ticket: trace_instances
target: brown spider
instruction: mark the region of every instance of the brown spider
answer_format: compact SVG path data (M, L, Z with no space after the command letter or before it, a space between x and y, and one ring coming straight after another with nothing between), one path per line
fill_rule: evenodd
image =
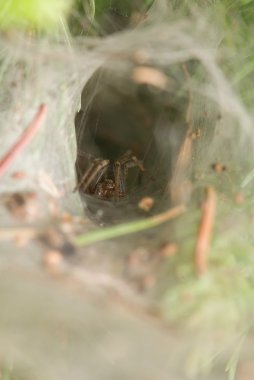
M115 199L118 200L126 196L126 180L129 168L138 167L143 173L145 170L141 161L134 156L130 150L112 163L107 159L97 158L93 160L91 164L82 176L79 182L74 190L79 190L85 193L95 196L100 199L105 200Z

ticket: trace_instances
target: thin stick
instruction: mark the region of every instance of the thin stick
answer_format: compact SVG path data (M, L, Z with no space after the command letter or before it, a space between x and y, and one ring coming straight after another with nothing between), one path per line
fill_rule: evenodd
M159 225L168 221L180 215L186 211L185 205L179 205L155 216L137 221L126 223L111 227L96 230L89 233L83 234L78 236L74 239L74 243L78 246L84 246L96 242L102 241L121 236L142 231Z
M35 116L31 122L16 142L9 150L6 154L0 161L0 179L17 156L20 154L31 141L36 134L39 129L44 121L46 117L47 111L47 105L41 104Z
M206 188L206 194L205 199L202 206L202 212L200 224L197 237L194 255L195 267L196 272L199 276L203 275L207 272L208 260L208 252L210 247L210 243L213 226L214 222L216 207L216 195L215 190L211 187Z
M174 168L173 174L168 186L169 192L172 199L174 203L182 202L184 191L183 186L184 178L186 177L188 168L189 168L191 162L192 144L192 113L193 97L190 85L189 84L188 91L188 103L185 115L185 122L186 130L185 137L181 145L177 159ZM182 68L187 82L190 82L191 77L186 64L182 64Z
M176 164L174 170L172 181L173 184L179 182L179 180L183 178L190 163L191 154L192 150L192 142L191 133L188 131L181 146L179 154L177 158Z

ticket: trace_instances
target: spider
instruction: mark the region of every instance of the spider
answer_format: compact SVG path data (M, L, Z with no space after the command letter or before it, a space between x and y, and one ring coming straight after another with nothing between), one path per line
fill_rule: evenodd
M102 200L109 200L114 199L118 200L126 196L126 179L128 174L128 170L133 167L138 167L141 172L145 171L144 167L141 161L137 159L137 157L133 155L132 151L129 150L112 163L107 159L95 158L84 174L80 176L79 182L74 190L78 190L88 194L93 195Z

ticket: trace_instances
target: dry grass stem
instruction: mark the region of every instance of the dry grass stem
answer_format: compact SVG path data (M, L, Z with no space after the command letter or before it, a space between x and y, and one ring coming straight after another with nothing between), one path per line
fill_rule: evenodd
M180 150L175 166L172 178L169 184L169 192L172 200L174 204L178 204L183 202L185 200L187 192L186 191L185 180L188 168L189 168L192 149L192 138L190 133L187 133L185 138L181 146Z
M185 205L179 205L164 212L148 218L140 220L100 229L100 228L90 232L77 236L74 240L74 244L78 246L83 246L105 240L122 236L129 234L135 233L149 229L171 220L179 216L184 213L186 209Z
M31 141L36 134L43 123L46 117L47 111L47 105L41 104L35 116L29 125L23 133L19 138L0 161L0 179L12 163L16 157L20 154Z
M189 85L188 92L188 103L185 115L186 134L182 144L176 161L172 178L169 184L169 191L171 198L175 204L182 203L186 197L185 184L184 184L187 172L190 165L191 159L192 148L193 138L193 133L191 125L192 113L192 105L193 101L192 97L192 91ZM190 79L190 75L186 65L184 63L182 66L185 77L188 83Z
M208 262L208 253L210 245L211 236L214 222L216 207L216 195L215 190L211 187L207 187L206 192L205 199L202 205L202 212L200 224L197 237L194 255L195 267L196 272L199 276L203 275L207 272Z

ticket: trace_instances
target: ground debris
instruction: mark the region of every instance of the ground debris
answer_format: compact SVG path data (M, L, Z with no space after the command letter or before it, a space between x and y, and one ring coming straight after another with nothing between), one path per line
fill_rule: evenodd
M225 171L226 171L227 167L223 164L219 162L215 162L217 163L213 163L212 166L211 166L213 170L217 173L221 173Z
M169 257L173 256L178 252L179 248L177 244L175 243L165 243L160 249L160 255L163 257Z
M11 177L15 180L22 180L26 178L27 177L27 173L24 171L14 171L11 175Z
M4 196L4 202L5 206L10 213L16 218L23 221L27 222L31 222L37 219L40 215L40 206L36 192L27 192L17 192Z
M253 379L254 375L254 361L252 360L248 360L250 361L245 361L241 363L240 364L237 373L237 379L240 380L246 380Z
M245 200L244 194L241 192L237 192L235 195L235 203L241 205L239 204L243 204Z
M29 243L29 241L38 237L40 232L40 231L34 228L28 227L18 227L16 228L1 228L0 231L0 241L14 241L15 245L18 246L23 246Z
M197 128L197 129L191 132L191 136L192 140L196 140L202 137L202 132L200 128Z
M141 199L138 204L139 209L140 209L146 212L150 211L152 207L153 207L155 202L154 198L150 197L145 197Z
M164 89L167 87L168 83L168 77L161 71L157 69L151 67L145 66L139 66L134 69L132 74L132 78L135 83L152 85L159 88Z
M48 271L52 274L56 274L60 269L60 267L63 262L63 256L61 252L62 251L54 250L49 250L45 252L43 256L43 264Z

